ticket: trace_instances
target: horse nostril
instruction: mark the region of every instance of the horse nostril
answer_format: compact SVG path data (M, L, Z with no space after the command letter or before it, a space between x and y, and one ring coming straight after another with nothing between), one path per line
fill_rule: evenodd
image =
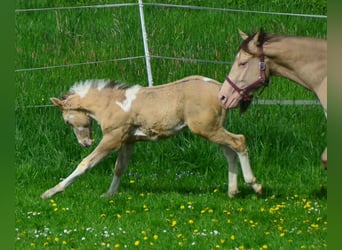
M223 94L220 98L221 101L225 100L226 98Z

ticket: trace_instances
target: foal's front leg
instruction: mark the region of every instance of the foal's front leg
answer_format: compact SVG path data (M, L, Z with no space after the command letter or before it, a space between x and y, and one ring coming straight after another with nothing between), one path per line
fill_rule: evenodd
M92 168L105 157L109 154L114 150L120 147L120 143L113 141L113 138L110 136L104 136L99 144L92 153L91 153L85 158L81 162L71 174L52 188L44 192L41 196L41 198L46 199L51 197L57 193L64 191L71 183L75 181L75 179L81 175L88 170Z
M114 195L117 191L120 183L120 179L123 174L127 168L133 150L134 144L126 144L121 147L115 166L114 172L114 176L111 184L107 192L101 195L101 197L110 197Z

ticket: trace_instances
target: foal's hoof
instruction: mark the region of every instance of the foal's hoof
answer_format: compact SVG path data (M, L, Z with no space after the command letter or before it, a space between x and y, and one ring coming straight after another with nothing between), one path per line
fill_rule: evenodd
M104 193L99 197L102 198L109 198L113 196L113 195L108 193Z
M233 190L235 191L228 191L228 196L229 198L233 198L240 192L237 190Z
M258 183L254 183L253 185L252 183L252 187L257 194L261 195L262 193L262 185Z

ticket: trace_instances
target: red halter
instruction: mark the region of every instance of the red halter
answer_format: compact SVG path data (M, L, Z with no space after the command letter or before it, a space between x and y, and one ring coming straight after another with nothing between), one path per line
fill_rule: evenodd
M259 57L260 61L259 62L259 79L249 85L248 84L245 88L241 88L236 85L229 77L228 75L226 78L227 82L241 95L243 100L246 101L250 101L253 97L253 95L249 95L248 92L248 91L252 89L256 89L260 87L260 86L264 86L264 87L268 86L269 81L270 80L266 78L265 70L266 72L266 65L264 61L264 56L263 49L261 46L261 53Z

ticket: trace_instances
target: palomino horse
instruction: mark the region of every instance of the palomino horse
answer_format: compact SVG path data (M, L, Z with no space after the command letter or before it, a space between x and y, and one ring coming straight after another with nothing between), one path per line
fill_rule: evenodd
M240 31L240 34L243 40L240 46L229 74L226 78L222 86L218 97L225 108L229 109L237 106L241 104L245 105L251 101L254 92L259 88L267 85L270 76L280 76L291 80L301 85L316 94L324 110L325 115L327 118L327 41L323 39L310 38L305 37L270 35L261 30L249 36ZM327 147L322 154L322 161L324 168L327 168Z
M72 126L79 143L83 146L90 146L93 141L91 137L91 120L94 119L100 124L103 136L96 148L85 158L81 162L69 176L53 187L42 194L41 198L48 198L64 190L78 177L92 168L104 158L115 150L120 150L115 166L113 180L107 192L101 196L105 197L112 196L118 189L121 177L126 169L133 149L134 143L138 141L155 140L168 137L177 133L185 127L189 128L193 133L201 136L221 146L229 164L228 185L228 194L231 198L238 192L237 179L238 172L237 157L239 158L245 182L249 184L257 193L261 193L262 187L257 181L251 169L244 135L233 134L225 130L223 126L226 113L217 98L220 87L219 82L200 76L191 76L175 82L154 87L128 86L104 80L90 80L74 85L62 99L50 98L53 103L62 110L63 117L66 123Z

